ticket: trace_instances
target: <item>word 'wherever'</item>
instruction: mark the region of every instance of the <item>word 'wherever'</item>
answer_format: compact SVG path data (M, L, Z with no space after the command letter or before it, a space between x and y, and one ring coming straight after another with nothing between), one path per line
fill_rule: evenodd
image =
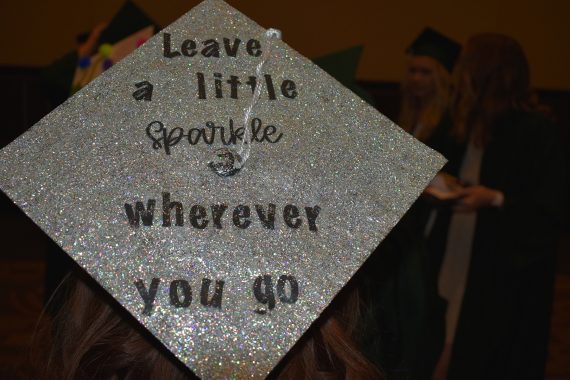
M227 204L220 203L207 206L196 204L192 205L188 214L188 219L192 227L198 229L204 229L209 226L218 229L224 228L224 215L229 208ZM321 209L319 206L304 206L305 218L301 215L300 207L288 203L281 209L279 214L287 227L297 229L306 223L309 231L318 232L316 221ZM154 216L156 203L156 199L149 199L145 208L142 201L137 201L134 206L126 202L124 206L129 224L133 227L139 227L141 221L144 226L152 226L154 222ZM184 208L181 202L171 201L169 192L163 192L162 197L162 227L172 227L172 214L174 210L175 226L184 226L185 222ZM253 207L262 226L267 229L274 230L277 217L277 206L272 203L265 205L257 204ZM240 204L234 207L232 211L228 212L231 216L231 224L240 229L246 229L252 225L252 207Z

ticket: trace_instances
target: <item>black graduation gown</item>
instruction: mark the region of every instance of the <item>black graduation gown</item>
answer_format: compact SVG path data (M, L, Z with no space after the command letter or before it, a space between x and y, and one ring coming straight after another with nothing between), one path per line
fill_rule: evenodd
M541 115L521 111L512 111L500 118L495 127L492 140L485 148L481 165L480 184L503 192L505 197L504 205L500 208L485 208L478 211L469 272L461 311L458 323L447 380L494 379L543 379L548 339L548 331L553 290L555 255L565 191L564 162L557 132ZM429 243L430 257L435 268L440 267L445 246L451 213L448 208L439 212ZM449 161L446 170L457 176L466 147L454 144L449 140L439 148Z

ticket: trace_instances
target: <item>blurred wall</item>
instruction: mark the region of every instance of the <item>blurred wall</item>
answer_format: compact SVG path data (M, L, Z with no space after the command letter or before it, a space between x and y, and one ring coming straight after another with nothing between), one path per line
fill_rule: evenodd
M399 1L371 0L330 1L324 0L228 0L229 3L265 27L274 27L283 30L283 39L302 54L312 58L358 44L366 46L358 74L360 80L400 81L406 61L404 49L427 24L463 43L469 35L480 32L502 32L517 38L525 48L531 64L533 85L540 88L570 90L570 0L545 0L541 2L525 0L481 0L475 1L429 0ZM87 31L101 21L110 19L122 4L122 0L101 0L96 2L81 0L38 0L24 1L0 0L0 65L21 66L35 66L47 64L74 47L76 34ZM158 23L165 27L200 1L197 0L134 0Z

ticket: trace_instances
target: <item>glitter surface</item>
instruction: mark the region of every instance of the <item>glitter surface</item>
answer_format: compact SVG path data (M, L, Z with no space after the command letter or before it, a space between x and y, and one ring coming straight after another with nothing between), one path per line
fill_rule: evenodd
M206 0L88 85L0 152L0 185L3 191L73 258L188 367L203 378L264 378L290 349L406 211L444 162L441 156L425 147L282 41L274 41L270 57L262 70L273 79L275 100L264 90L252 114L261 141L252 142L249 160L237 174L226 177L215 174L208 166L218 149L238 147L223 144L218 127L223 127L228 140L231 119L236 130L253 95L246 81L254 74L259 58L247 53L248 40L259 39L263 50L265 30L221 0ZM163 55L164 33L170 34L172 51L181 51L184 39L195 40L197 55L168 58ZM189 134L167 150L148 137L153 136ZM153 85L152 100L136 100L132 94L144 80ZM201 52L209 38L220 44L220 57L205 57ZM215 72L222 74L223 98L216 98ZM230 75L239 77L237 100L231 97ZM224 37L233 49L236 37L241 39L235 58L227 54ZM208 99L201 99L197 73L203 73ZM217 308L213 291L224 282L221 304ZM213 142L209 145L199 130L217 131ZM133 215L140 201L138 226L128 218L127 204ZM155 299L150 310L145 310L143 295ZM292 99L290 84L282 85L284 80L294 81L296 94ZM154 217L143 215L154 199ZM152 278L159 279L153 296ZM183 219L176 218L179 203ZM266 87L266 78L256 78ZM274 132L262 139L263 131Z

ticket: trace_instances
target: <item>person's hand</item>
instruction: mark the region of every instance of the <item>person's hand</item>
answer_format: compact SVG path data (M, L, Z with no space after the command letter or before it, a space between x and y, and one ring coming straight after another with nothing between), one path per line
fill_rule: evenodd
M503 201L503 196L502 192L480 185L466 187L458 191L459 197L453 209L458 212L473 212L483 207L500 206Z

